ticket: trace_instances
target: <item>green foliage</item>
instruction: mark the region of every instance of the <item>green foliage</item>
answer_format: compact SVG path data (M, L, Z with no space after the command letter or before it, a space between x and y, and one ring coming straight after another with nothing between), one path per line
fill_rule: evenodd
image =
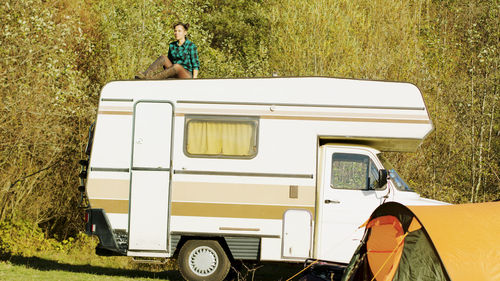
M46 223L49 228L64 236L74 232L78 221L74 208L77 204L77 193L74 187L78 184L70 171L76 168L76 160L80 157L81 148L80 144L89 121L95 113L95 103L88 97L89 80L79 69L79 50L87 50L93 48L82 30L84 25L77 14L73 13L72 6L56 5L39 0L27 0L25 1L6 1L0 5L0 17L2 21L2 31L0 37L0 73L1 126L0 143L0 219L25 218L41 224Z
M175 261L171 260L164 264L158 265L135 263L125 256L109 257L103 257L95 255L95 248L98 242L97 237L90 237L80 231L76 236L65 239L56 236L52 238L47 236L41 228L33 222L17 220L6 222L7 221L0 222L0 262L22 259L22 257L35 261L53 261L67 265L71 264L74 265L83 264L91 266L97 266L96 269L103 269L107 268L137 270L143 270L147 272L161 272L168 269L175 269ZM136 274L139 272L130 272Z
M311 75L389 80L407 80L419 70L418 60L420 53L417 44L419 39L418 34L420 15L417 10L422 1L414 3L402 1L379 0L341 1L315 1L281 0L272 9L272 42L270 54L273 71L285 76L298 76Z
M500 179L498 172L500 159L499 126L500 115L498 89L499 76L498 65L500 57L498 48L499 28L499 6L493 2L469 1L455 1L453 2L436 2L429 8L426 23L421 30L421 47L424 51L425 75L422 82L422 88L436 129L433 135L425 141L423 148L409 162L414 164L410 168L417 172L412 177L422 194L439 198L446 198L450 202L475 202L499 199Z
M230 61L235 61L231 66L230 77L244 77L265 76L269 76L268 63L268 47L270 39L271 26L266 11L266 7L261 0L246 1L242 0L234 1L222 1L198 1L204 3L204 9L203 14L198 15L199 27L207 32L206 33L211 35L210 48L218 51L229 57ZM225 64L226 62L222 60L209 63L209 67L211 67ZM213 77L221 77L218 70L215 67L211 72Z
M79 233L76 238L72 237L60 240L53 238L48 238L39 226L31 222L25 221L12 221L6 222L0 222L0 256L4 258L12 255L25 256L32 256L42 251L45 254L64 253L68 253L81 250L88 247L94 248L97 242L82 233Z

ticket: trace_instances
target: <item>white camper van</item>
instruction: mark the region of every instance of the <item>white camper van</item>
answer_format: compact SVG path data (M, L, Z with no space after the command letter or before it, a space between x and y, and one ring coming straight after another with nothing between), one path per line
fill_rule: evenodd
M92 130L88 146L89 160L80 161L83 167L81 189L88 199L86 233L99 236L98 253L145 257L168 258L177 256L181 272L187 280L223 280L232 260L252 260L294 262L316 259L339 263L348 263L363 233L362 225L377 206L386 201L396 201L405 204L436 204L440 202L422 198L411 190L380 153L386 151L414 151L433 128L420 91L413 84L403 83L311 77L300 78L216 79L111 82L102 89L95 126Z

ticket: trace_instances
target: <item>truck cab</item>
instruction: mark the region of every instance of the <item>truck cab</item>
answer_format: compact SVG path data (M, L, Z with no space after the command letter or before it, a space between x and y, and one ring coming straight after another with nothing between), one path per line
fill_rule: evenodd
M322 145L319 150L317 186L320 188L317 197L317 221L314 253L316 258L348 263L350 256L357 247L364 232L363 224L369 217L375 208L385 202L394 201L407 205L427 205L444 204L438 201L422 198L408 186L381 152L374 148L362 145L353 145L337 143Z

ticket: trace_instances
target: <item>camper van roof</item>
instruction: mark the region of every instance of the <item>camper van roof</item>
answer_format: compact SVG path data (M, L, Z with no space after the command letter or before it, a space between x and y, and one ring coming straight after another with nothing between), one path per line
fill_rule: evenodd
M218 103L232 103L259 104L324 106L345 107L356 107L425 110L425 105L421 94L418 88L411 83L358 80L321 77L306 77L284 78L271 78L215 79L193 79L185 80L177 79L157 81L117 81L109 83L103 88L101 98L136 98L157 100L166 98L171 101Z
M258 116L263 119L274 119L315 122L316 133L322 144L333 142L349 143L373 147L381 151L415 151L422 141L433 129L422 95L416 86L409 83L373 81L320 77L283 78L208 79L178 79L155 81L136 80L111 82L104 87L101 93L100 113L109 110L124 110L131 114L136 103L140 101L156 101L173 103L175 114L208 115L223 115Z

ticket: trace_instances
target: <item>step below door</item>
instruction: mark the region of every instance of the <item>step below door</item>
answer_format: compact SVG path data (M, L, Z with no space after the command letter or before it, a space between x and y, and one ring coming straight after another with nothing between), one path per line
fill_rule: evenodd
M171 172L171 156L172 120L173 106L167 102L138 102L134 109L133 150L132 154L129 221L129 251L153 251L157 253L167 253L169 217L169 191Z

